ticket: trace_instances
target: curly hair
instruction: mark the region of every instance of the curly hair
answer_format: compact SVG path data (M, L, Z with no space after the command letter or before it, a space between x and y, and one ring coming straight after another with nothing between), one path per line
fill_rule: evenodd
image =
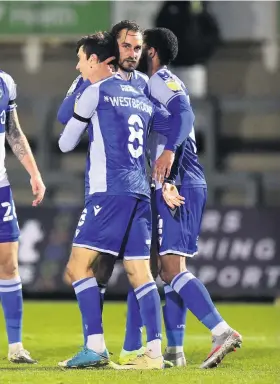
M170 30L166 28L154 28L150 29L146 29L144 32L144 42L148 48L154 48L158 55L161 65L169 65L176 57L178 53L178 42L177 38L174 33Z

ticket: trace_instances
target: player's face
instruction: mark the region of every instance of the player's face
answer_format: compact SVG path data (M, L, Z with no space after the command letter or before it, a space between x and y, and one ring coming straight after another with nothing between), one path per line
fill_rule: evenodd
M138 65L141 56L142 50L143 38L141 32L136 32L130 31L124 28L120 33L118 40L120 58L119 59L119 65L122 70L129 72L135 70Z
M78 62L76 68L80 73L83 78L83 80L86 80L88 78L90 69L90 59L87 59L86 53L83 51L83 47L84 46L80 47L77 55L78 59Z

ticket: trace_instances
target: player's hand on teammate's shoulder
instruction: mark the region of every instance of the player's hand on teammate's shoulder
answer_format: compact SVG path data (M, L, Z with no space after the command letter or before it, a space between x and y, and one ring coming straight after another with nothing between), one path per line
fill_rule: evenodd
M153 179L161 183L163 183L165 177L169 177L171 169L172 166L175 158L175 153L169 150L164 150L162 154L160 156L155 162L153 172Z
M166 203L171 209L175 209L175 208L180 206L186 202L184 202L185 198L180 195L176 186L167 182L163 184L162 190L162 194L164 199Z
M46 188L40 174L35 174L37 175L31 176L30 182L32 189L33 195L37 197L32 201L32 206L38 206L41 202L43 199L45 194Z
M115 73L114 68L115 67L109 64L116 58L114 57L109 57L109 58L103 61L92 65L91 70L92 68L90 75L88 79L89 79L91 83L95 83L113 75Z

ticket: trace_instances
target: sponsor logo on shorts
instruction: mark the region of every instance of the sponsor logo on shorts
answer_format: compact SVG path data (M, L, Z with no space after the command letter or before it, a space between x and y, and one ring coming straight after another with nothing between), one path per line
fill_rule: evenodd
M103 208L98 205L97 205L93 207L94 209L94 213L96 217L97 215L100 211L100 210Z

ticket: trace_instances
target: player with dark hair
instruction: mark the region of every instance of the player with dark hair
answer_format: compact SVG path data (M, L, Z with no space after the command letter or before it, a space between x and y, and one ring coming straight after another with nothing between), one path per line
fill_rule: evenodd
M158 54L159 63L161 66L168 65L177 57L178 51L178 42L177 38L171 30L164 28L156 28L154 29L148 29L144 31L145 42L149 41L148 42L150 48L153 47ZM148 53L147 48L142 53L140 65L139 69L141 69L144 73L148 73L148 62L147 57ZM148 47L147 43L145 43L145 48Z
M165 178L164 183L156 183L156 211L158 219L160 267L160 275L165 284L165 304L163 311L168 344L163 358L172 362L177 366L184 366L186 362L183 349L184 331L187 308L211 331L213 339L213 348L200 368L211 368L217 366L228 353L241 346L242 338L240 334L232 329L224 320L215 307L205 286L186 267L186 257L194 257L197 253L197 242L200 231L200 227L207 196L207 187L203 170L198 160L194 126L189 135L176 154L175 164L180 163L175 172L171 171L171 175ZM144 31L143 55L141 61L147 69L150 77L148 84L150 99L154 104L166 109L170 113L177 117L177 124L184 124L184 112L190 108L190 101L188 92L182 81L169 70L167 66L175 59L178 51L178 44L176 36L169 30L165 28L155 28ZM154 132L151 138L150 146L152 159L158 167L164 156L162 153L166 140L162 135ZM186 199L184 204L175 204L170 201L179 194Z
M119 51L115 56L119 54L118 63L118 72L124 80L127 80L127 84L132 86L145 93L147 89L148 76L134 69L138 66L142 51L143 38L141 29L136 23L128 20L123 20L111 28L111 34L118 45ZM142 345L142 328L143 324L140 315L138 302L133 289L131 288L128 293L127 301L128 305L126 330L126 334L122 351L120 357L120 362L125 364L134 359L140 354L144 353L145 349ZM87 64L88 58L79 45L78 54L79 61L76 68L81 74L73 83L68 91L66 96L59 109L57 118L62 124L66 124L72 116L76 101L84 91L91 83L87 78L84 68ZM116 258L108 254L103 254L93 266L100 290L101 301L103 302L107 283L112 273ZM92 40L87 39L89 45Z
M119 49L118 72L122 77L125 80L131 85L145 93L148 91L147 85L148 79L147 75L135 70L139 62L142 50L142 45L143 41L141 29L136 23L128 20L124 20L115 25L110 32L117 40ZM124 344L118 360L122 365L134 360L140 354L144 353L145 349L142 345L142 328L143 324L140 315L138 302L133 289L130 289L127 297L127 316L125 337ZM77 70L80 70L82 76L78 77L71 86L58 112L58 120L64 124L68 122L72 115L76 98L80 96L83 92L90 84L83 70L83 66L86 62L82 56L82 63L78 62ZM94 269L100 290L101 299L103 303L105 289L108 281L112 273L115 261L115 258L110 255L102 255L94 265ZM165 151L168 157L174 155L169 151ZM173 198L176 202L177 197Z
M116 24L112 27L110 32L112 36L116 39L118 39L120 36L123 30L125 30L128 32L133 32L138 33L138 32L142 34L143 32L139 25L134 21L128 20L123 20Z
M115 40L106 32L98 32L96 33L82 37L76 44L76 53L78 58L78 62L75 68L81 73L74 81L70 87L63 102L58 111L57 118L62 124L66 124L73 115L73 110L77 97L91 84L89 80L87 80L88 71L90 67L89 63L91 59L92 54L96 53L102 62L110 50L112 56L116 57L118 54L116 47Z
M138 66L142 51L142 46L143 40L142 35L142 31L139 26L139 25L132 21L127 20L123 20L112 27L110 32L114 39L117 41L119 50L118 71L124 79L130 80L134 77L140 76L146 80L145 76L137 71L137 73L133 73Z
M151 223L150 202L150 190L145 168L145 152L147 137L151 129L161 132L167 138L166 149L173 153L184 140L193 121L193 114L190 107L188 111L189 123L184 127L179 126L170 130L174 116L169 117L154 106L142 92L130 85L118 74L111 76L106 75L102 81L95 82L100 61L97 54L92 53L83 64L83 75L93 83L79 97L73 116L68 122L59 140L59 147L64 153L74 149L87 128L90 142L85 175L86 192L85 205L74 238L72 251L66 268L76 294L83 321L86 343L83 350L72 358L58 365L68 368L96 366L108 363L109 357L104 340L99 290L92 265L101 252L117 256L121 253L124 259L124 266L140 308L141 318L147 332L147 346L144 354L138 356L132 364L123 369L163 369L163 359L161 351L161 328L160 301L156 285L152 277L149 264L150 252L150 227ZM108 41L108 51L105 57L111 56L111 43L110 36L105 36L103 40ZM160 177L162 171L169 174L169 164L166 168L158 171ZM79 52L85 51L81 45Z

